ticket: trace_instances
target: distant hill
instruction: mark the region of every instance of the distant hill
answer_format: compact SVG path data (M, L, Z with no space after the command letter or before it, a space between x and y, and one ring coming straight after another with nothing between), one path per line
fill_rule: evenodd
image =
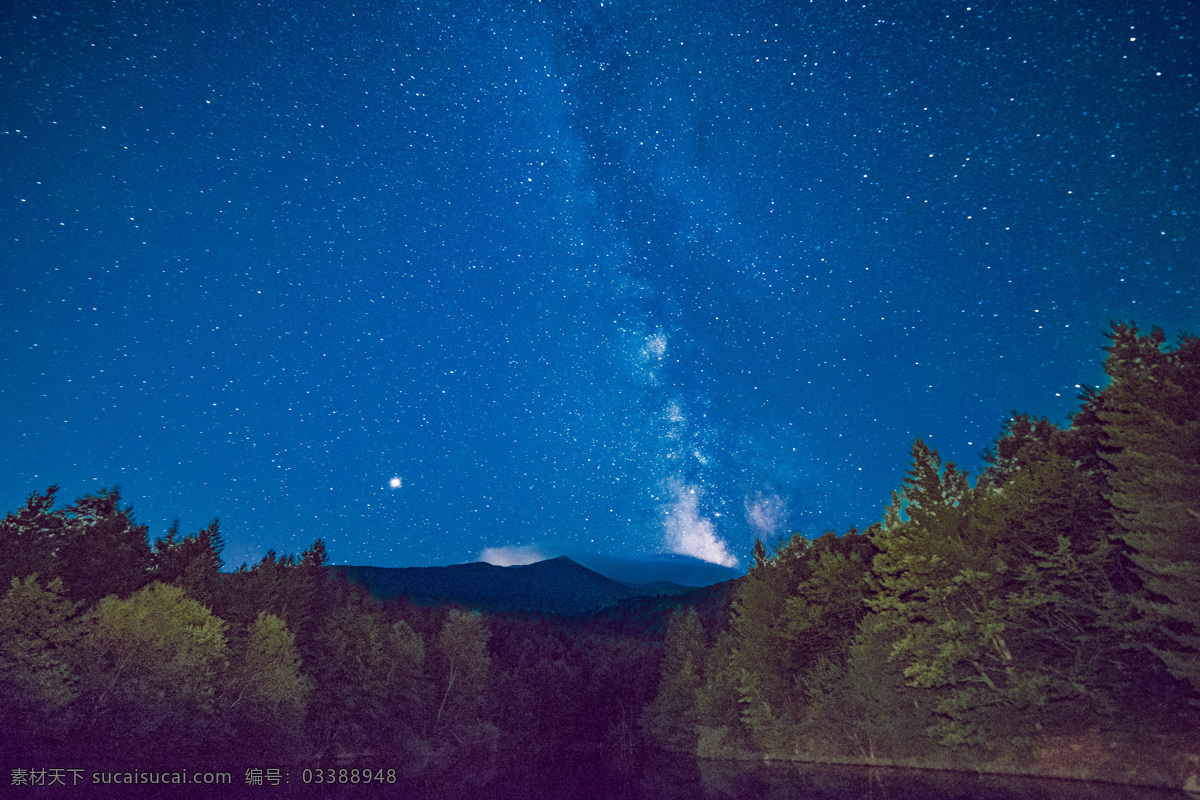
M678 595L688 592L689 588L667 581L633 584L610 579L566 557L562 556L527 565L503 567L481 562L440 567L393 568L338 565L327 567L331 572L363 587L380 600L390 600L404 597L420 603L456 603L483 610L520 612L569 616L585 614L633 598Z
M688 587L703 587L734 579L744 574L744 570L724 566L686 555L669 553L660 553L636 559L580 552L567 554L575 561L592 570L619 582L634 584L641 584L664 581Z
M741 579L736 578L712 585L691 589L684 594L633 597L573 617L571 622L587 630L646 639L657 639L665 632L670 615L678 607L689 607L695 610L706 629L712 632L720 630L728 621Z

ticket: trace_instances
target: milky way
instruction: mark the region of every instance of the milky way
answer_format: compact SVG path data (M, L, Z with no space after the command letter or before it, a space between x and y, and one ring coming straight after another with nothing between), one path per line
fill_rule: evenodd
M0 497L5 511L54 482L68 498L117 484L156 537L177 517L190 530L220 516L231 565L326 538L332 561L397 566L589 552L631 557L669 550L745 566L754 539L871 524L902 477L914 435L972 470L1013 409L1065 422L1082 384L1102 384L1103 333L1110 318L1197 332L1197 17L1186 4L1131 5L860 3L392 3L138 5L83 2L58 11L19 2L0 11L0 238Z

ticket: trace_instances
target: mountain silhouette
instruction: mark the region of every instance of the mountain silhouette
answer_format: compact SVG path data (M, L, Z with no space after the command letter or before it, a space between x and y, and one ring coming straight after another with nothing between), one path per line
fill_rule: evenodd
M378 599L386 601L403 597L422 603L455 603L483 610L526 612L569 616L583 614L632 598L683 594L691 589L668 581L640 584L626 583L610 579L564 556L525 565L502 567L482 562L439 567L396 568L338 565L327 568L334 574L363 587Z
M585 552L572 552L567 554L578 563L616 581L629 584L642 584L665 581L687 587L704 587L733 579L745 574L745 570L723 566L691 556L672 553L659 553L639 558L625 558Z
M667 627L670 616L677 608L690 608L696 612L706 629L719 630L724 622L729 619L737 592L742 582L742 578L733 578L722 582L688 590L680 594L632 597L573 617L571 622L589 631L650 640L660 640Z

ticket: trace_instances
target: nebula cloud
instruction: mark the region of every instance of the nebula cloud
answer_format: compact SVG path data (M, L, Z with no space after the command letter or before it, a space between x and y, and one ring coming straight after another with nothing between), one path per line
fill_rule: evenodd
M647 362L660 363L664 358L667 347L667 338L665 333L659 328L654 334L646 337L642 350L642 357Z
M479 560L496 566L511 566L532 564L548 558L534 545L523 546L493 547L486 548L479 554Z
M661 384L666 353L668 349L668 336L661 328L657 328L652 332L648 332L644 329L630 331L622 328L621 332L633 350L630 366L634 379L645 386L657 386Z
M711 521L699 514L697 487L688 485L676 479L672 480L669 487L673 497L672 502L667 506L664 528L667 549L673 552L691 556L723 566L736 567L739 561L729 551L724 541L719 538Z
M769 494L765 495L757 491L753 498L747 497L745 501L746 520L757 532L758 538L766 540L774 536L783 526L787 517L787 504L785 499L775 494Z

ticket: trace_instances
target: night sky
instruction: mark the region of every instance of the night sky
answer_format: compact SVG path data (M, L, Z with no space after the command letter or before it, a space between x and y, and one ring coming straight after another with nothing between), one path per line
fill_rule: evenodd
M1082 384L1103 384L1104 332L1112 318L1200 334L1196 180L1200 168L1199 13L1188 3L717 2L140 2L16 3L0 12L0 512L57 482L64 501L115 484L156 538L178 517L186 534L220 517L230 566L325 539L333 562L393 566L516 561L583 551L632 558L673 551L746 567L754 539L870 525L899 485L916 435L973 472L1013 409L1065 423Z

